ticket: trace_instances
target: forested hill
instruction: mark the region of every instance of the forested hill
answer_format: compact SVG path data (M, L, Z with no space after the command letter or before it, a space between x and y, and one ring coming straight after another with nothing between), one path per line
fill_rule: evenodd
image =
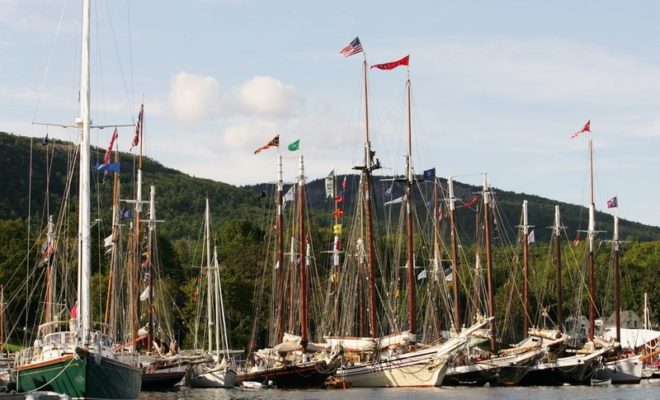
M232 219L247 219L265 227L268 222L256 220L265 218L267 208L272 207L270 200L273 189L272 183L238 187L220 182L194 177L164 166L146 156L143 160L143 197L148 200L150 184L156 186L157 218L165 220L159 232L173 240L184 237L197 237L207 195L210 200L214 223L219 224ZM29 138L0 132L0 176L3 183L0 187L0 219L26 219L29 212L36 224L59 209L65 188L68 167L73 164L72 185L77 186L77 171L73 160L76 156L75 147L68 143L51 140L48 145L42 145L41 138ZM505 226L500 227L514 234L515 226L519 224L522 200L529 200L529 222L536 226L536 241L547 240L553 220L554 206L560 204L563 224L568 228L569 235L574 236L578 229L586 229L588 211L584 207L562 203L536 196L494 189ZM333 201L325 196L323 178L308 181L307 188L309 204L320 225L331 223L330 212ZM632 241L660 240L660 228L629 221L620 220L620 236ZM134 184L131 177L135 167L136 156L122 153L120 157L122 186L122 198L132 198ZM93 203L106 210L110 208L112 180L95 173L93 177L92 190L98 194ZM402 196L402 187L393 186L389 196L385 196L392 183L376 176L374 194L381 214L385 213L384 201ZM473 235L476 212L474 208L459 208L460 233L468 242ZM343 207L348 216L353 209L358 177L350 174L347 178ZM481 189L456 183L456 196L467 202ZM422 182L416 196L420 205L432 199L432 188L429 182ZM611 215L597 213L597 229L612 233ZM105 149L93 148L92 163L102 160Z

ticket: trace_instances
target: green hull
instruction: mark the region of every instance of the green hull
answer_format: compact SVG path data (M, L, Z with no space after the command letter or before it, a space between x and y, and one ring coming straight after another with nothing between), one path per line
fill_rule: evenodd
M32 366L24 366L15 371L16 388L18 392L28 392L36 390L45 391L52 391L65 394L74 399L135 399L139 397L141 382L141 369L93 354L81 352L81 356L49 363L42 363Z

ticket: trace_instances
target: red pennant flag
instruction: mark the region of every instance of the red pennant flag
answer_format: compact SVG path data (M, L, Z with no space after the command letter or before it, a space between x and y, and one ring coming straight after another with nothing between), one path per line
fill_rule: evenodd
M478 201L479 197L480 196L476 196L471 199L471 200L466 203L465 203L461 206L457 207L460 208L468 208L475 204Z
M383 70L391 70L399 66L409 66L409 55L406 56L399 60L387 63L373 65L369 68L375 68Z
M279 147L279 135L277 135L271 139L267 144L258 148L254 151L254 154L257 154L263 150L265 150L271 147Z
M142 103L139 113L135 131L132 141L130 151L136 146L138 145L142 131L143 114L144 110L144 106Z
M345 175L342 182L342 189L345 190L346 188L347 178Z
M111 140L105 154L104 159L104 164L109 164L110 162L111 155L112 149L116 140L118 136L118 131L116 127L111 137Z
M573 134L572 134L571 138L573 139L580 135L581 133L586 132L591 132L590 129L590 120L586 122L586 123L583 127L583 128Z

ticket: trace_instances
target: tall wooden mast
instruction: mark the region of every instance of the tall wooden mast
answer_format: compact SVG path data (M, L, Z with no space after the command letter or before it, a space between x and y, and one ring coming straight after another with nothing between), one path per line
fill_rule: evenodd
M563 301L562 278L561 246L561 230L562 228L560 220L560 209L558 205L555 208L553 234L555 241L555 256L556 274L557 296L557 309L556 313L559 332L563 332L563 326L564 322L563 315Z
M408 104L408 149L406 171L406 209L407 231L407 277L409 317L409 329L412 334L416 334L415 302L416 298L415 289L415 275L414 245L413 208L413 184L412 159L412 136L411 113L411 83L409 78L406 83Z
M589 171L590 191L589 220L588 231L587 231L589 251L588 256L588 264L589 286L588 294L589 300L589 322L588 339L593 341L595 333L595 320L596 316L595 301L595 269L594 265L595 239L596 232L595 227L595 214L594 191L593 166L593 150L591 134L589 132L589 143L588 147L589 151Z
M490 190L487 181L487 175L484 174L483 194L484 202L484 214L485 236L486 247L487 267L487 273L488 317L495 317L494 294L493 269L491 245L490 198ZM496 326L494 320L490 322L490 350L494 355L496 352Z
M617 342L621 343L621 313L620 290L620 267L619 263L620 255L620 245L618 227L618 216L614 215L614 229L612 242L614 255L614 260L615 292L615 314L616 336Z
M278 154L278 168L276 194L276 207L277 213L276 218L277 240L277 288L278 298L277 333L277 343L282 343L284 332L284 321L285 315L284 311L285 303L285 277L283 241L283 194L282 157Z
M522 205L523 213L523 223L522 227L523 231L523 235L522 239L523 245L523 273L524 277L523 298L523 318L524 322L523 327L523 338L527 338L530 325L529 294L529 243L530 239L529 234L529 228L531 227L528 223L528 201L524 200Z
M308 253L303 257L303 251L307 250L306 241L306 235L304 219L305 209L305 193L304 170L303 155L301 154L299 160L298 200L298 219L299 227L298 236L300 255L299 275L300 285L300 313L301 335L301 345L306 353L308 341L308 320L307 268L309 260Z
M369 133L368 90L367 69L368 71L366 56L363 64L363 68L365 99L365 134L364 157L364 165L354 168L362 171L362 185L365 216L367 264L368 303L369 319L369 331L371 337L374 338L378 336L377 322L376 317L376 298L375 275L376 261L373 231L373 214L371 197L372 185L372 171L381 167L379 163L373 161L374 153L371 149Z
M451 241L451 258L452 266L453 288L454 304L453 317L454 327L457 333L460 333L462 328L460 294L460 281L458 267L458 236L456 222L456 211L454 191L453 182L453 178L449 176L448 183L449 198Z

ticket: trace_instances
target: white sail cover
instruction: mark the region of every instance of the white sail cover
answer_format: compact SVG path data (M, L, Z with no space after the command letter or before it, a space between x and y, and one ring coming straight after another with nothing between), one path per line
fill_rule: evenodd
M660 331L641 329L631 329L621 328L621 347L624 349L630 349L632 350L637 349L655 340L657 341L660 337ZM607 327L602 337L612 340L616 340L616 329L613 327Z

